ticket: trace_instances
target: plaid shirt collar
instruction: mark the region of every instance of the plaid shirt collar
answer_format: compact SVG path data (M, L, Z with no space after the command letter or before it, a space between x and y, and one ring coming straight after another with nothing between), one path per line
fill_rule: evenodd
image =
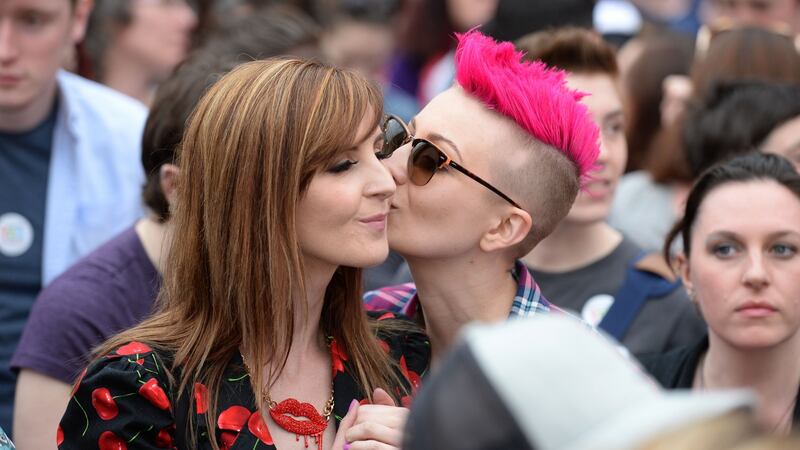
M527 268L521 261L516 261L512 273L518 284L518 288L512 303L509 318L533 316L538 313L547 313L554 308L543 296L540 289ZM368 292L364 296L364 302L367 310L381 310L404 314L409 317L415 317L419 303L415 285L410 283L392 286Z

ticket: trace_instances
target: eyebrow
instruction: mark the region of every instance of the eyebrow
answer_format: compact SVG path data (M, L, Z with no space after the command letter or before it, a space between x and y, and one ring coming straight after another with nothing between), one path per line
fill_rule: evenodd
M442 142L446 144L452 150L456 153L460 161L463 161L463 157L458 148L456 144L451 140L439 133L435 132L427 133L427 138L435 143L438 142ZM415 130L416 129L415 122L416 118L412 118L409 124L410 127Z
M611 120L620 117L624 116L622 108L611 112L605 115L603 119L605 121Z
M363 143L368 141L371 137L371 136L375 135L375 137L372 142L375 143L382 137L382 133L380 129L380 128L377 130L372 134L367 135L367 137L361 141L346 149L346 151L356 151Z
M718 231L710 233L705 242L708 242L714 239L727 238L727 239L742 240L740 236L736 233L729 231ZM778 230L767 235L767 240L770 240L782 237L791 236L796 237L800 237L800 233L796 231L792 230Z

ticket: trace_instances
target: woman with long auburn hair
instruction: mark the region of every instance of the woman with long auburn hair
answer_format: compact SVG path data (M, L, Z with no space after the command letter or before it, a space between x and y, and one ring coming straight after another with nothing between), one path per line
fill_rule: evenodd
M385 224L395 184L378 157L383 145L381 95L378 88L354 73L299 59L274 59L244 64L220 79L201 100L190 119L179 152L180 179L173 219L175 229L156 313L141 324L114 337L97 349L97 358L82 375L60 425L57 440L60 449L148 449L152 448L245 449L336 449L366 441L387 448L398 447L407 411L396 404L406 404L429 360L428 340L408 322L383 313L369 318L361 306L361 268L382 262L388 252Z

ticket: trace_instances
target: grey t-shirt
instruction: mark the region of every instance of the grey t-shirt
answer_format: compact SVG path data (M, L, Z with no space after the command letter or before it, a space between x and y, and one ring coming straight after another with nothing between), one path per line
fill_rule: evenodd
M557 306L575 313L594 326L598 325L614 301L614 296L621 288L625 278L627 268L642 252L629 238L624 238L622 242L607 256L584 267L568 272L556 273L544 272L531 268L532 273L546 298ZM665 296L658 298L649 298L642 307L623 338L621 343L633 354L658 353L694 343L702 337L706 331L706 327L696 308L689 300L683 288L679 287Z
M624 175L620 181L615 193L608 219L609 224L623 233L637 245L647 251L662 251L666 236L677 219L673 211L673 198L675 194L672 187L654 183L648 172L638 171Z

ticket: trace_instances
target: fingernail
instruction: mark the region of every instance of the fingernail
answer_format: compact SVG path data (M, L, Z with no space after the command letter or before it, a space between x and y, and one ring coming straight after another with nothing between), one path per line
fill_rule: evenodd
M354 399L353 399L350 404L348 409L348 413L354 409L357 404L358 406L358 400ZM343 449L346 450L347 450L347 448Z
M345 443L343 447L343 450L349 450L351 445L349 444L351 443Z

